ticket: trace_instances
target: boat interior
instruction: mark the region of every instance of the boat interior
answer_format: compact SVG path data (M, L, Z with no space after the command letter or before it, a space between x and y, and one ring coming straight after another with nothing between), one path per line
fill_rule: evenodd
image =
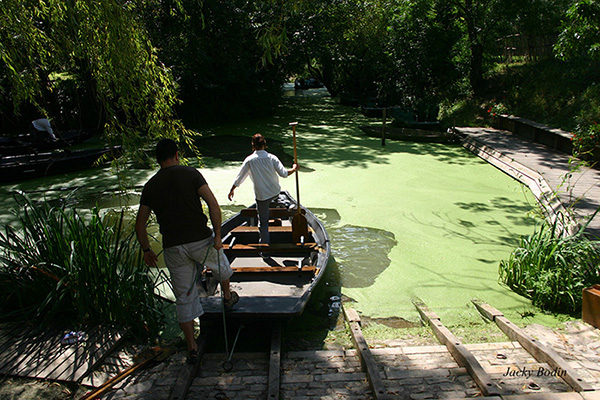
M230 313L233 314L274 317L279 316L290 316L301 313L308 299L316 278L323 267L319 254L322 250L317 242L314 228L308 222L308 235L297 242L293 241L291 218L297 213L297 209L277 208L270 209L269 229L271 245L259 243L259 229L257 225L257 213L255 207L243 210L233 218L224 224L222 230L224 250L234 271L231 281L231 289L236 291L240 297L240 301ZM219 286L207 269L200 291L210 297L201 299L206 313L222 313Z

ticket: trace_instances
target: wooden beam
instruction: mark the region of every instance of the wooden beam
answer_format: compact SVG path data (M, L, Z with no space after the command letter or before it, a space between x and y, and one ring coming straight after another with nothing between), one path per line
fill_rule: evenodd
M272 334L270 355L267 400L278 400L279 398L281 358L281 322L275 322L272 329Z
M379 372L376 362L364 337L360 325L360 319L357 313L352 309L346 309L344 306L344 315L350 326L352 336L360 358L361 364L367 375L370 386L376 399L388 399L387 391Z
M259 227L257 226L240 225L231 230L230 232L235 233L259 233ZM292 225L284 225L282 226L269 226L269 232L278 233L292 233ZM314 232L314 231L309 226L309 232Z
M487 304L479 300L473 298L472 302L480 313L481 314L488 319L493 322L493 320L494 322L496 317L503 317L504 315L503 313Z
M591 391L595 390L591 386L582 379L579 375L553 348L546 346L527 334L527 333L503 316L501 312L489 305L481 302L479 307L475 302L478 310L495 315L493 319L497 325L511 340L519 342L523 348L529 352L537 361L546 363L552 368L556 369L562 373L560 377L577 392ZM481 307L482 303L485 307Z
M303 245L299 243L292 243L288 244L284 243L277 243L275 244L235 244L232 248L227 244L222 245L224 249L228 254L247 253L254 253L258 254L260 252L274 253L289 252L308 252L317 250L320 247L315 243L306 243Z
M428 322L437 337L448 349L458 364L462 367L466 368L469 373L482 392L484 396L496 396L501 394L496 385L478 361L462 342L451 333L442 323L437 315L428 309L428 308L421 300L415 300L413 303L424 320Z
M299 272L309 272L314 273L317 269L317 267L312 265L302 266L302 270L295 266L278 266L272 267L268 266L262 267L232 267L232 270L236 273L276 273Z
M288 218L293 216L298 213L296 208L291 209L279 208L269 208L269 218ZM247 208L241 210L240 212L241 216L253 218L257 217L257 208ZM304 214L307 212L302 208L300 213Z
M169 400L184 400L186 397L190 386L197 375L201 365L200 360L205 352L207 347L208 342L209 332L200 334L197 340L198 350L198 361L196 364L192 365L186 363L182 366Z

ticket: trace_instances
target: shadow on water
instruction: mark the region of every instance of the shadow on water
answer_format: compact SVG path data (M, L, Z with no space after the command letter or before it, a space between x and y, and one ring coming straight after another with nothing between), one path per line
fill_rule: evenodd
M285 325L284 330L288 350L312 348L319 349L327 346L329 332L345 330L344 320L341 310L343 301L350 300L343 297L341 293L342 287L369 287L390 264L389 253L397 243L392 233L378 229L348 225L338 225L341 219L337 210L331 209L316 208L311 210L324 224L332 242L332 250L331 257L324 276L317 286L303 314ZM408 327L401 319L391 318L384 321L373 321L391 326L402 327Z
M468 165L482 163L459 145L409 142L388 140L385 147L381 146L381 140L369 137L360 130L359 126L372 124L373 120L363 116L352 107L340 105L324 91L316 90L312 95L292 96L282 105L274 116L253 121L252 126L242 123L231 124L206 128L197 128L204 134L196 142L203 156L224 161L241 161L251 153L250 139L253 134L260 132L268 139L269 151L277 155L286 166L293 161L292 134L289 123L298 120L297 135L299 163L303 165L312 162L326 162L332 165L369 167L375 164L387 164L386 154L403 153L432 156L438 160L449 164Z
M206 166L218 166L222 165L222 161L241 163L252 151L249 137L234 135L225 135L221 136L202 136L195 139L195 143L202 155L216 159L213 163L211 160L203 160ZM293 162L293 156L288 154L284 149L284 142L274 139L269 139L267 142L267 150L278 157L284 165L291 165Z

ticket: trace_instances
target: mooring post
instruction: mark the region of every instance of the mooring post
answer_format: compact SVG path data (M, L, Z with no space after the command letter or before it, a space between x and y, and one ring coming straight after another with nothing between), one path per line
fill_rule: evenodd
M384 107L382 111L383 118L382 127L382 146L385 146L385 131L387 115L387 111L386 113L387 108Z

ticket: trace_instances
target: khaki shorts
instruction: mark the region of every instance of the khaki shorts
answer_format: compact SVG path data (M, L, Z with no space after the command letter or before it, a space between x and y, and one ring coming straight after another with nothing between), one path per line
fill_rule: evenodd
M183 323L191 321L205 313L200 303L196 280L201 272L196 264L204 265L211 269L213 275L217 280L222 281L229 279L233 274L230 264L222 249L218 251L213 247L214 236L204 240L166 248L164 250L164 257L166 265L169 270L174 294L176 298L176 306L178 322Z

